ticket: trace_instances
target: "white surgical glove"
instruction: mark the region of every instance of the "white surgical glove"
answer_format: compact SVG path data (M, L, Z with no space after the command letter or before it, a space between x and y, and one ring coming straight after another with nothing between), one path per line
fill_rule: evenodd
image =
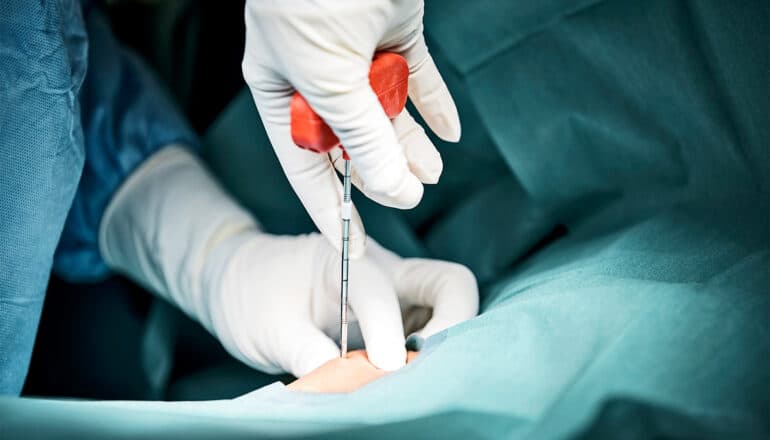
M338 355L340 263L339 254L321 235L277 236L262 232L251 216L232 200L211 177L195 157L182 148L172 146L159 151L133 173L111 200L100 225L100 250L107 264L175 304L217 337L231 354L251 366L269 373L289 372L300 377ZM405 364L404 333L400 308L424 306L434 309L432 318L419 333L425 337L475 315L478 307L478 295L475 277L464 267L454 263L422 259L403 259L372 242L364 257L351 263L350 275L351 340L363 339L371 361L379 368L393 370Z
M400 53L409 65L409 97L430 128L442 139L455 142L460 139L460 123L455 105L426 47L423 35L423 2L415 0L342 0L330 1L296 0L290 1L248 0L245 9L246 43L242 66L244 75L277 156L290 183L320 231L338 250L341 242L340 211L342 188L328 156L296 148L290 134L290 100L296 89L302 94L316 113L332 128L351 158L354 172L351 180L368 197L383 205L405 209L416 207L423 194L422 183L437 183L443 167L440 155L423 130L405 110L392 121L387 118L369 84L368 77L370 64L376 50ZM350 256L359 257L364 253L365 233L359 215L354 211L351 222ZM337 148L333 161L341 155Z

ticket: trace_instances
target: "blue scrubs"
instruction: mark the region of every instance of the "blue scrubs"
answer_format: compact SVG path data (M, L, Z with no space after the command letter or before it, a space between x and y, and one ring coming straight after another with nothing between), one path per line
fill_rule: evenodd
M0 5L0 178L0 394L18 394L24 382L51 268L64 278L73 281L95 280L109 273L98 252L97 233L101 216L112 195L127 176L148 157L164 145L178 143L197 147L197 138L150 71L135 55L121 47L110 32L108 20L95 5L75 0L32 2L21 0L4 0Z

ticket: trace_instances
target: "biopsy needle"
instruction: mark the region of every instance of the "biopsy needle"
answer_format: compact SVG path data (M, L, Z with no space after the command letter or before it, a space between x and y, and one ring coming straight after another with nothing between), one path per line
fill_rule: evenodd
M341 148L344 161L343 186L343 200L341 206L342 231L340 305L340 357L346 357L348 345L348 305L349 283L349 254L350 220L352 211L351 192L351 165L349 156L330 127L314 112L306 100L297 91L292 97L290 109L292 139L298 147L320 153L327 153L337 146ZM370 67L369 78L370 84L386 115L392 119L403 111L407 97L409 68L404 58L396 53L383 52L375 54Z
M341 206L342 228L342 249L341 272L341 287L340 294L341 298L340 319L340 357L346 357L348 341L348 286L349 264L349 240L350 218L352 209L351 194L350 169L350 161L346 153L343 153L344 163L343 186L344 190L343 195L343 201Z

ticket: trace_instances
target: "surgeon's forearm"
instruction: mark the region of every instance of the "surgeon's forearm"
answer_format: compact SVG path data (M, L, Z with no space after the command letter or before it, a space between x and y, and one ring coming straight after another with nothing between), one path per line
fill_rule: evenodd
M100 224L99 239L101 254L112 269L125 274L148 289L178 306L214 333L212 313L205 287L206 267L209 255L222 241L245 230L258 229L255 220L224 191L195 156L182 147L173 145L162 149L147 160L124 182L111 201Z

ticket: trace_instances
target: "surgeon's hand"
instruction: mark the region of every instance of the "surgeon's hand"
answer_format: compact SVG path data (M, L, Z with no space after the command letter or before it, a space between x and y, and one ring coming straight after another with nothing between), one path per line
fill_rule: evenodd
M130 176L110 202L101 222L99 242L102 255L109 266L125 274L178 306L214 334L231 354L253 367L269 373L289 372L300 377L339 355L337 343L339 320L340 255L321 235L277 236L262 232L252 217L226 194L193 156L183 148L171 146L159 151ZM359 328L370 362L382 370L395 370L406 362L405 340L401 312L420 305L433 309L432 317L418 333L423 338L475 315L479 304L476 280L470 271L460 264L424 259L403 259L372 241L363 257L350 263L351 341L356 339L355 329Z
M251 228L229 238L213 248L206 287L209 307L216 311L220 323L214 322L216 332L230 353L258 369L273 373L286 371L300 377L339 356L339 323L340 255L320 234L276 237ZM405 338L400 309L415 305L432 307L432 319L417 334L425 337L473 316L477 310L477 294L475 278L465 267L454 263L423 259L402 259L371 240L364 258L351 262L350 293L349 297L351 340L363 338L369 359L378 368L388 371L400 368L406 361Z
M415 0L351 0L319 2L308 0L283 1L267 0L247 0L245 13L246 29L246 47L242 66L244 75L278 158L292 186L320 231L339 249L342 190L329 157L299 149L291 140L289 107L292 94L297 90L333 130L351 157L353 168L352 182L368 197L386 206L408 209L417 205L423 194L422 183L437 183L442 170L441 157L423 130L405 110L393 122L387 118L368 82L369 67L375 51L390 51L404 55L409 67L409 97L429 126L442 139L455 142L460 139L460 125L456 107L427 49L423 35L423 2ZM351 222L351 256L356 257L363 255L365 234L361 220L355 212ZM333 159L341 156L338 148Z

